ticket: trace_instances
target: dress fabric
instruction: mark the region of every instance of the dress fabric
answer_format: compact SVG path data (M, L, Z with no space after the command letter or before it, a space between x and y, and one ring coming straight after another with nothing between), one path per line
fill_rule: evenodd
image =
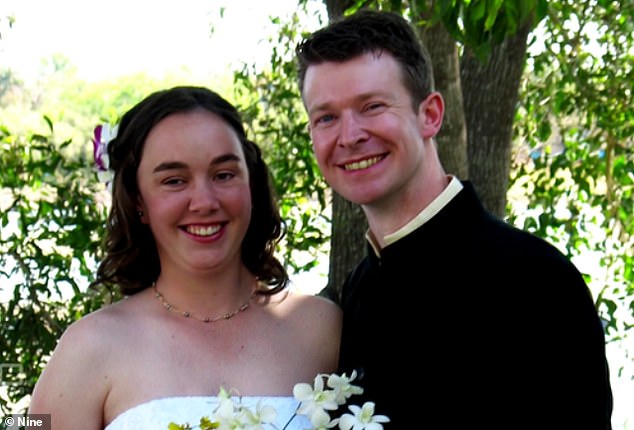
M169 424L173 422L180 425L189 423L194 429L198 425L201 417L205 416L210 417L213 411L218 404L218 398L213 396L180 396L155 399L130 408L118 416L107 426L104 430L167 430ZM277 415L273 425L264 427L268 429L303 430L311 426L310 421L304 416L295 416L288 426L284 427L291 419L298 406L298 401L291 397L278 396L262 397L245 397L241 397L241 403L255 412L258 401L275 408Z

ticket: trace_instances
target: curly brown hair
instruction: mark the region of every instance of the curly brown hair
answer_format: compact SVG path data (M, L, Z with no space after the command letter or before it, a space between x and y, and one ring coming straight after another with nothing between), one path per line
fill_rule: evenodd
M96 278L91 284L119 288L124 295L132 295L145 289L156 280L161 270L157 247L149 227L140 221L137 204L139 191L136 177L146 139L151 129L160 121L170 115L202 108L217 115L233 128L240 140L244 152L250 180L252 211L251 221L241 246L241 258L246 267L260 282L263 294L273 294L287 287L289 278L285 268L273 253L285 233L285 226L281 219L274 195L270 172L262 157L260 148L246 137L240 114L233 105L216 93L204 87L179 86L152 93L124 114L119 125L117 135L108 145L108 153L114 174L112 189L112 205L108 217L104 241L105 255L98 266Z

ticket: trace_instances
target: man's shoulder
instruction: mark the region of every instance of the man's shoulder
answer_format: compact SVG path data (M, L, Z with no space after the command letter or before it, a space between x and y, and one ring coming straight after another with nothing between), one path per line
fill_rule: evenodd
M526 258L534 258L539 257L552 258L558 260L567 260L562 251L546 238L541 237L534 233L513 225L506 221L492 217L482 225L485 225L479 232L480 237L479 242L484 246L492 247L505 254L516 256L522 256Z

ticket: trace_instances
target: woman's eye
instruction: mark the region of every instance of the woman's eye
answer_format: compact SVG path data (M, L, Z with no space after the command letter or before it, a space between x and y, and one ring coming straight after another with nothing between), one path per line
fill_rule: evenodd
M167 185L179 185L185 182L184 181L182 178L168 178L164 180L163 179L162 184Z
M224 171L216 174L215 177L217 180L224 181L228 180L236 176L235 175L233 172Z

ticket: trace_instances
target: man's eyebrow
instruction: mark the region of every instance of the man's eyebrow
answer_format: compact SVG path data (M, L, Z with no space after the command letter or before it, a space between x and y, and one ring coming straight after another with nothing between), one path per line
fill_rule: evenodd
M330 103L328 102L323 102L325 103L321 103L314 106L309 107L308 112L309 114L313 114L313 113L322 111L327 110L330 108Z
M377 90L373 90L366 92L355 95L351 100L357 103L364 102L371 99L376 98L389 98L389 94L383 91ZM330 100L317 104L308 108L308 113L313 114L317 112L327 111L331 109L333 104Z
M153 173L158 173L163 171L170 170L184 169L188 168L188 164L178 161L169 161L158 164L153 170ZM221 164L227 162L235 162L240 161L240 157L232 153L228 153L219 156L213 159L211 163L213 165Z

